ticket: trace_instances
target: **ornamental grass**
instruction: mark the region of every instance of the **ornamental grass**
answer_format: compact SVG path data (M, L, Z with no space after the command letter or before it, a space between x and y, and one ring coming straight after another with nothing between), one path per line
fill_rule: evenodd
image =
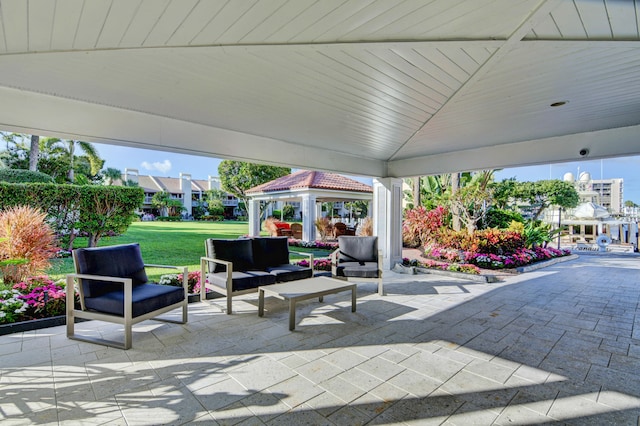
M50 265L49 260L56 255L57 249L54 233L45 220L46 214L37 209L27 206L16 206L0 212L0 269L5 284L17 283L27 277L37 275L45 271Z

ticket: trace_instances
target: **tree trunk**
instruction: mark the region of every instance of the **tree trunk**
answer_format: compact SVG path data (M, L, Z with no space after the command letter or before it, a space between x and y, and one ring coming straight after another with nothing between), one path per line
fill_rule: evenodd
M69 236L68 250L71 251L73 250L74 241L76 237L76 233L75 232L71 232Z
M88 239L88 247L97 247L100 237L101 236L96 233L90 233Z
M68 179L70 183L74 183L74 161L75 141L70 139L69 144L70 164L70 168L68 174Z
M29 171L37 171L39 156L39 135L31 135L30 149L29 160Z
M461 223L460 216L457 205L454 202L452 205L452 227L454 231L461 231ZM459 188L460 180L460 174L456 172L457 173L452 173L451 178L451 195L453 199Z
M466 226L468 235L473 235L476 229L476 225L470 221Z
M413 177L413 194L414 208L421 206L421 196L420 189L421 191L420 182L421 177L417 176L418 177Z

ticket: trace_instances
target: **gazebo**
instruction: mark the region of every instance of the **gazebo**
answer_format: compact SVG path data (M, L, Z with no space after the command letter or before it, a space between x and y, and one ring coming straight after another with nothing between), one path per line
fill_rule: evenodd
M368 211L371 212L371 202L373 198L373 188L369 185L341 175L327 172L301 170L291 174L260 185L245 192L249 198L249 234L253 236L259 235L260 229L260 214L259 203L263 201L285 201L300 202L303 222L303 240L312 241L316 239L316 231L315 224L316 218L321 217L321 204L327 202L364 200L369 203Z

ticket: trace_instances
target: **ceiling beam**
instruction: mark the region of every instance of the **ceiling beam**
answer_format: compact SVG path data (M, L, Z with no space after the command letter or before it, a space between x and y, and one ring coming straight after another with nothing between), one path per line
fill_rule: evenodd
M318 147L298 145L284 141L134 111L14 89L0 87L0 128L16 132L78 140L193 155L251 162L295 168L323 170L362 176L386 176L386 163L382 161L339 153ZM184 141L189 141L188 148Z
M405 177L478 170L483 169L493 169L595 159L636 155L640 155L640 125L596 131L492 146L401 160L391 161L388 165L388 174L392 177ZM588 154L581 155L581 150L588 150Z

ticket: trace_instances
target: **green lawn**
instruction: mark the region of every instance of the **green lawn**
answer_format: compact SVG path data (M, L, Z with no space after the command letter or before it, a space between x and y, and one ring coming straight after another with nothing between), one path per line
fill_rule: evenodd
M101 239L100 246L106 246L136 242L140 244L144 261L149 264L159 264L179 266L188 266L190 271L199 270L199 258L205 255L204 242L206 238L223 238L234 239L240 236L248 234L248 222L226 221L224 222L134 222L122 236ZM71 258L53 260L48 275L55 279L63 278L65 274L73 272L73 262ZM330 252L315 249L311 250L297 247L292 247L293 251L313 251L315 257L327 257ZM158 279L159 275L173 272L160 269L152 269L147 271L152 279ZM75 241L74 247L86 247L87 238L80 238ZM298 258L292 254L291 259Z

